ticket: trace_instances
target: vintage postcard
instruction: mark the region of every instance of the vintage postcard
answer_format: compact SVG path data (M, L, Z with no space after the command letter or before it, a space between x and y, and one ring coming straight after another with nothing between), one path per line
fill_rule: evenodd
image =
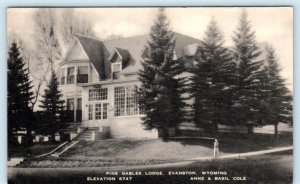
M293 177L293 7L116 7L74 8L12 8L7 9L7 67L8 86L7 90L8 183L20 184L59 183L173 183L233 184L250 183L292 183Z

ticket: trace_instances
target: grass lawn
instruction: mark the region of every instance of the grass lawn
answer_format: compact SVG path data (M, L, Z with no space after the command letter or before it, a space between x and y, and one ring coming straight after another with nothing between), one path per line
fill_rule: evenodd
M74 157L92 157L111 158L124 159L147 160L151 159L160 160L180 160L197 156L204 156L208 157L213 154L212 149L208 147L196 145L191 145L183 144L177 141L172 141L164 142L159 139L113 139L109 140L90 142L80 142L66 152L61 156Z
M19 145L12 146L8 146L8 153L9 157L25 157L29 156L29 153L31 156L35 156L49 152L57 147L60 143L44 142L40 142L42 143L32 143L32 145L31 146Z
M205 157L210 159L213 155L213 140L190 138L173 138L166 142L159 139L113 139L97 141L81 141L64 153L58 158L47 157L45 158L33 158L23 163L20 167L92 167L115 166L126 166L147 165L164 163L180 161L188 159ZM276 139L271 135L266 135L258 134L254 135L240 134L222 134L219 139L220 155L239 153L269 149L282 146L287 146L292 145L292 135L282 135Z
M165 159L176 160L180 160L198 157L212 157L213 153L213 140L189 138L173 138L166 142L159 139L114 139L90 142L80 142L62 155L68 157L85 157L108 158L131 159L139 160L156 159L167 160ZM219 140L219 146L221 154L226 155L226 154L247 152L252 151L256 151L278 147L292 145L292 135L282 135L276 139L271 135L256 134L252 135L244 134L221 134Z

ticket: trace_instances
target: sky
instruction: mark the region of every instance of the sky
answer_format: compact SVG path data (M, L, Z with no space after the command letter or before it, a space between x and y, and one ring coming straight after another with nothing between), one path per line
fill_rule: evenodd
M238 8L231 7L221 8L213 8L207 7L201 8L197 7L193 8L166 8L166 13L170 22L170 26L173 31L197 38L202 39L208 23L212 17L216 20L225 37L225 46L233 46L232 38L237 27L242 9L246 10L253 29L256 33L256 38L257 42L267 42L273 46L279 59L282 70L281 73L289 88L293 91L293 9L288 7L280 7ZM84 16L93 21L93 29L99 39L104 39L111 35L120 35L127 37L150 33L150 28L157 13L157 8L79 8L75 10L80 16ZM24 8L15 8L7 10L7 30L9 34L15 33L22 36L25 41L31 42L34 37L34 25L33 17L36 9Z

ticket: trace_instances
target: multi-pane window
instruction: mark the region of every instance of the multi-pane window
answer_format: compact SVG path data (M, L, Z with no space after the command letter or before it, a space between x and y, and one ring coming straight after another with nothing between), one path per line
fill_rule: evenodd
M95 104L95 119L97 120L101 119L101 104Z
M103 114L102 119L107 119L107 115L108 103L103 103L103 109L102 110Z
M75 71L75 67L68 67L67 70L67 84L74 84L74 79Z
M88 66L78 66L77 77L77 83L88 83Z
M115 110L114 115L117 116L122 116L129 115L127 116L134 115L138 115L139 113L139 108L137 100L137 86L131 85L129 86L121 86L115 87L115 103L114 101Z
M89 101L96 101L103 100L107 100L107 96L108 90L107 88L101 88L97 89L90 89L89 92Z
M89 105L88 108L88 118L89 120L93 120L93 105Z
M125 86L119 86L114 88L114 97L115 101L114 104L115 108L114 115L117 116L124 116L125 114Z
M65 68L62 68L61 71L61 85L65 84Z
M133 86L127 86L126 89L126 101L127 115L137 115L138 113L138 108L137 95L136 90L137 92L137 87L132 85Z

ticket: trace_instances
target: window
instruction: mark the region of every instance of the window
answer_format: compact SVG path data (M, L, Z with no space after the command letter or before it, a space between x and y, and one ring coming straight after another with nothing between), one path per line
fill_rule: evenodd
M121 69L121 63L116 63L112 64L112 78L114 79L118 79L120 77Z
M74 84L74 79L75 71L75 67L68 67L67 70L67 84Z
M77 79L77 83L88 83L88 66L78 66Z
M101 119L101 104L95 104L95 119L97 120Z
M93 105L89 105L88 108L88 118L89 120L93 120Z
M138 109L137 96L137 92L136 94L137 87L135 86L127 86L126 91L126 101L127 115L137 115L138 113Z
M90 89L89 92L89 101L96 101L103 100L107 100L107 96L108 90L107 88L101 88L97 89Z
M138 115L139 113L139 109L137 99L137 86L131 85L132 86L127 86L125 89L125 86L121 86L115 87L115 91L114 89L115 95L115 103L114 101L115 110L114 115L116 116L120 116L129 115L127 116L134 115Z
M72 98L68 98L67 101L67 110L69 111L73 111L74 109L74 99Z
M61 85L65 84L65 68L62 68L61 71Z
M103 107L102 112L103 110L103 115L102 119L107 119L107 115L108 103L103 103Z
M82 99L81 98L77 98L77 110L82 110Z
M114 88L114 93L115 103L114 101L115 110L114 115L117 116L124 116L125 114L125 87L123 86L119 86Z

